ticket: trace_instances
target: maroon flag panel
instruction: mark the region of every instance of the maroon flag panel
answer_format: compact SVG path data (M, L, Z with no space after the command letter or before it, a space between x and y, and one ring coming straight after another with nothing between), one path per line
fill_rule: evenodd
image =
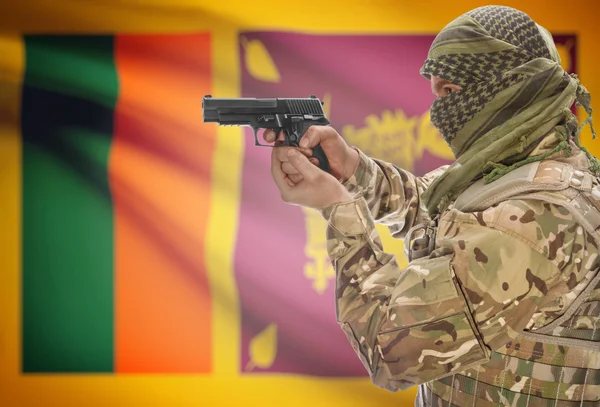
M313 94L325 101L324 108L334 128L352 145L356 145L370 156L386 160L420 175L452 160L451 152L429 120L428 110L434 98L429 82L419 75L419 71L434 36L392 36L318 35L272 32L249 32L240 34L241 97L306 97ZM316 212L283 203L270 174L270 149L254 146L252 130L246 129L239 224L235 258L235 270L242 311L241 372L276 372L331 376L365 376L365 371L335 320L334 275L325 247L325 222ZM575 36L558 37L563 58L571 71L575 68Z

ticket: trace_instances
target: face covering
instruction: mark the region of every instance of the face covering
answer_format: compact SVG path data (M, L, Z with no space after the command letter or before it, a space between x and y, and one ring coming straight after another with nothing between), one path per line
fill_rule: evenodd
M431 121L441 133L456 158L456 162L429 187L423 197L431 217L438 213L473 182L483 176L487 183L495 180L511 170L534 160L544 159L547 155L533 158L528 156L545 136L554 130L561 141L556 149L568 149L570 138L574 137L579 147L577 119L569 109L576 99L591 116L590 95L576 77L565 72L560 65L560 57L549 32L534 22L527 14L512 8L501 6L484 6L468 12L447 25L433 42L420 73L427 79L434 75L461 86L463 90L435 99L430 110ZM600 169L598 162L583 147L594 165Z

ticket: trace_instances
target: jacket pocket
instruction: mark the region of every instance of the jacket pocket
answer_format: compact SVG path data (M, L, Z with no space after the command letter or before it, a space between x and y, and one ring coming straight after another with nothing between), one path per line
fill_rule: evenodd
M407 273L418 272L418 268L425 271L422 284L414 284L413 278L406 278L395 288L387 317L377 336L377 349L383 361L382 371L389 381L395 382L401 389L435 380L464 370L487 361L490 353L487 347L482 343L480 335L475 325L467 302L456 280L451 264L451 259L447 257L428 260L410 265L407 269Z

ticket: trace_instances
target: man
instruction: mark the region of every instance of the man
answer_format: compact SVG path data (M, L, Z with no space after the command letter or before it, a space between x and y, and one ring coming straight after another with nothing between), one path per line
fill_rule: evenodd
M273 149L272 174L285 202L319 209L327 222L328 253L336 272L337 320L375 384L392 391L419 385L416 406L600 406L600 259L599 255L600 195L597 160L579 145L577 120L569 109L576 99L590 115L589 95L576 78L564 72L550 34L522 12L507 7L487 6L471 11L451 22L435 38L421 72L437 97L431 107L431 119L453 150L457 162L421 177L364 155L359 149L349 147L332 127L310 127L300 148L281 147ZM385 252L373 223L387 224L394 236L407 240L410 263L401 271L394 256ZM330 161L330 175L315 167L310 148L320 143ZM264 134L267 141L275 140L273 131Z

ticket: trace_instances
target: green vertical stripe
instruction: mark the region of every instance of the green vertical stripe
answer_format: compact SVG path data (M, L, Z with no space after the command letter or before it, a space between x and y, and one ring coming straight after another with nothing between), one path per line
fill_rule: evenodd
M113 112L118 92L117 75L113 59L113 38L106 36L29 36L25 38L26 54L26 68L22 102L23 171L23 281L23 367L23 372L113 372L113 215L107 168L113 127Z

